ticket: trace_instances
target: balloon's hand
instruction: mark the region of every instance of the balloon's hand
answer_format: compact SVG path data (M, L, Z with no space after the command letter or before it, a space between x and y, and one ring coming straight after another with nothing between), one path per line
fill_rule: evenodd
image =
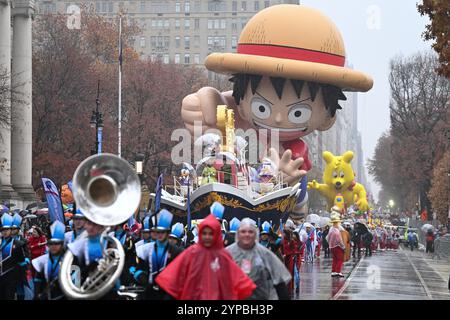
M285 150L280 160L280 158L278 153L276 149L272 148L269 151L269 157L277 166L279 171L282 172L284 182L288 183L289 187L295 185L302 177L306 175L306 171L299 169L305 160L301 157L294 160L292 158L292 154L291 150Z

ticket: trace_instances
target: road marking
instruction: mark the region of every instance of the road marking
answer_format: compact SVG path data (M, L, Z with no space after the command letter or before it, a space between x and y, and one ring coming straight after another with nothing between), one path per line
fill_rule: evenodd
M407 254L403 252L406 257L413 268L423 287L424 288L428 298L431 300L433 300L431 293L422 277L415 266L410 258Z
M337 300L344 291L345 291L352 279L354 274L359 267L362 261L363 261L365 257L364 254L350 273L350 276L346 279L344 284L341 288L335 295L330 298L330 300Z
M427 259L426 259L422 257L422 259L430 268L434 270L434 272L438 274L444 282L445 283L447 283L448 280L443 277L441 273L436 270L433 266L428 263Z

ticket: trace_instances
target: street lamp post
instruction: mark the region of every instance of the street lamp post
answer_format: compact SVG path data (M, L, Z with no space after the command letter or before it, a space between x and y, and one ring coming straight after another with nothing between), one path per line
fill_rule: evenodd
M91 117L90 124L92 128L96 127L96 139L95 150L91 150L91 154L100 154L102 151L102 142L103 120L103 116L101 112L99 112L99 107L100 103L99 98L99 89L100 81L98 81L98 86L96 102L96 108L92 113Z

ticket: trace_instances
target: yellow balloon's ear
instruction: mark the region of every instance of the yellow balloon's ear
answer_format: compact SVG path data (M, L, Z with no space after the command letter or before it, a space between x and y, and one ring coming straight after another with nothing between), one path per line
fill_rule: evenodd
M346 163L350 163L353 158L354 155L352 151L347 151L342 155L343 159Z
M332 162L334 157L334 156L331 152L327 151L324 151L323 154L323 158L326 162L328 164Z

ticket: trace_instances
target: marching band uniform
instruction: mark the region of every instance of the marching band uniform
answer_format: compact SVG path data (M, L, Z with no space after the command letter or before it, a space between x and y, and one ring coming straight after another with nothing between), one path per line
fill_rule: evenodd
M240 224L240 220L235 217L230 221L230 229L225 238L224 242L224 246L228 246L234 243L235 241L235 236Z
M123 271L120 277L120 285L124 285L127 286L133 282L132 278L129 272L128 273L129 268L135 264L136 256L136 247L135 249L136 238L134 234L124 229L121 224L115 227L115 231L110 232L109 236L113 237L119 240L123 247L125 254L125 262Z
M171 229L171 233L169 235L169 241L173 243L172 244L177 246L180 248L184 249L184 246L182 240L184 233L184 225L181 223L177 223L173 225Z
M158 286L154 280L166 267L169 264L175 259L178 254L182 252L182 249L169 243L167 239L163 242L157 241L148 243L138 246L136 250L137 258L137 263L136 267L131 267L129 271L133 276L136 282L146 286L145 298L153 300L170 299L170 296ZM158 215L156 227L156 230L169 233L173 216L168 210L162 209Z
M17 287L21 282L27 266L29 262L29 259L27 255L26 243L23 241L15 239L11 236L5 238L1 237L0 252L0 300L13 300L14 298ZM4 213L1 218L2 225L2 229L11 229L13 222L13 217L7 213Z
M143 220L143 228L141 232L144 233L150 233L150 236L146 239L142 239L136 242L135 244L135 248L147 243L154 242L155 240L151 237L151 233L155 231L154 220L155 216L153 216L147 215Z
M59 253L53 255L49 252L37 258L32 260L32 264L36 272L34 280L35 288L35 299L42 300L60 300L65 298L63 293L59 285L58 278L59 270L64 253L64 239L65 225L59 221L55 221L50 228L51 234L51 239L49 240L49 244L53 243L62 245Z
M73 224L72 226L72 230L65 233L65 238L64 243L67 247L68 244L73 242L78 239L78 238L82 233L84 230L84 228L79 229L81 230L76 230ZM82 212L78 209L77 209L75 214L74 214L72 219L75 218L85 218L85 217Z
M25 253L27 263L24 267L20 276L20 281L17 287L17 291L16 292L17 296L17 300L25 300L25 286L29 286L27 278L27 273L29 272L30 252L28 247L28 243L27 239L20 234L20 227L22 223L22 218L18 212L16 212L13 217L13 221L11 229L11 237L19 242L24 243L23 249ZM30 276L31 278L31 273Z

